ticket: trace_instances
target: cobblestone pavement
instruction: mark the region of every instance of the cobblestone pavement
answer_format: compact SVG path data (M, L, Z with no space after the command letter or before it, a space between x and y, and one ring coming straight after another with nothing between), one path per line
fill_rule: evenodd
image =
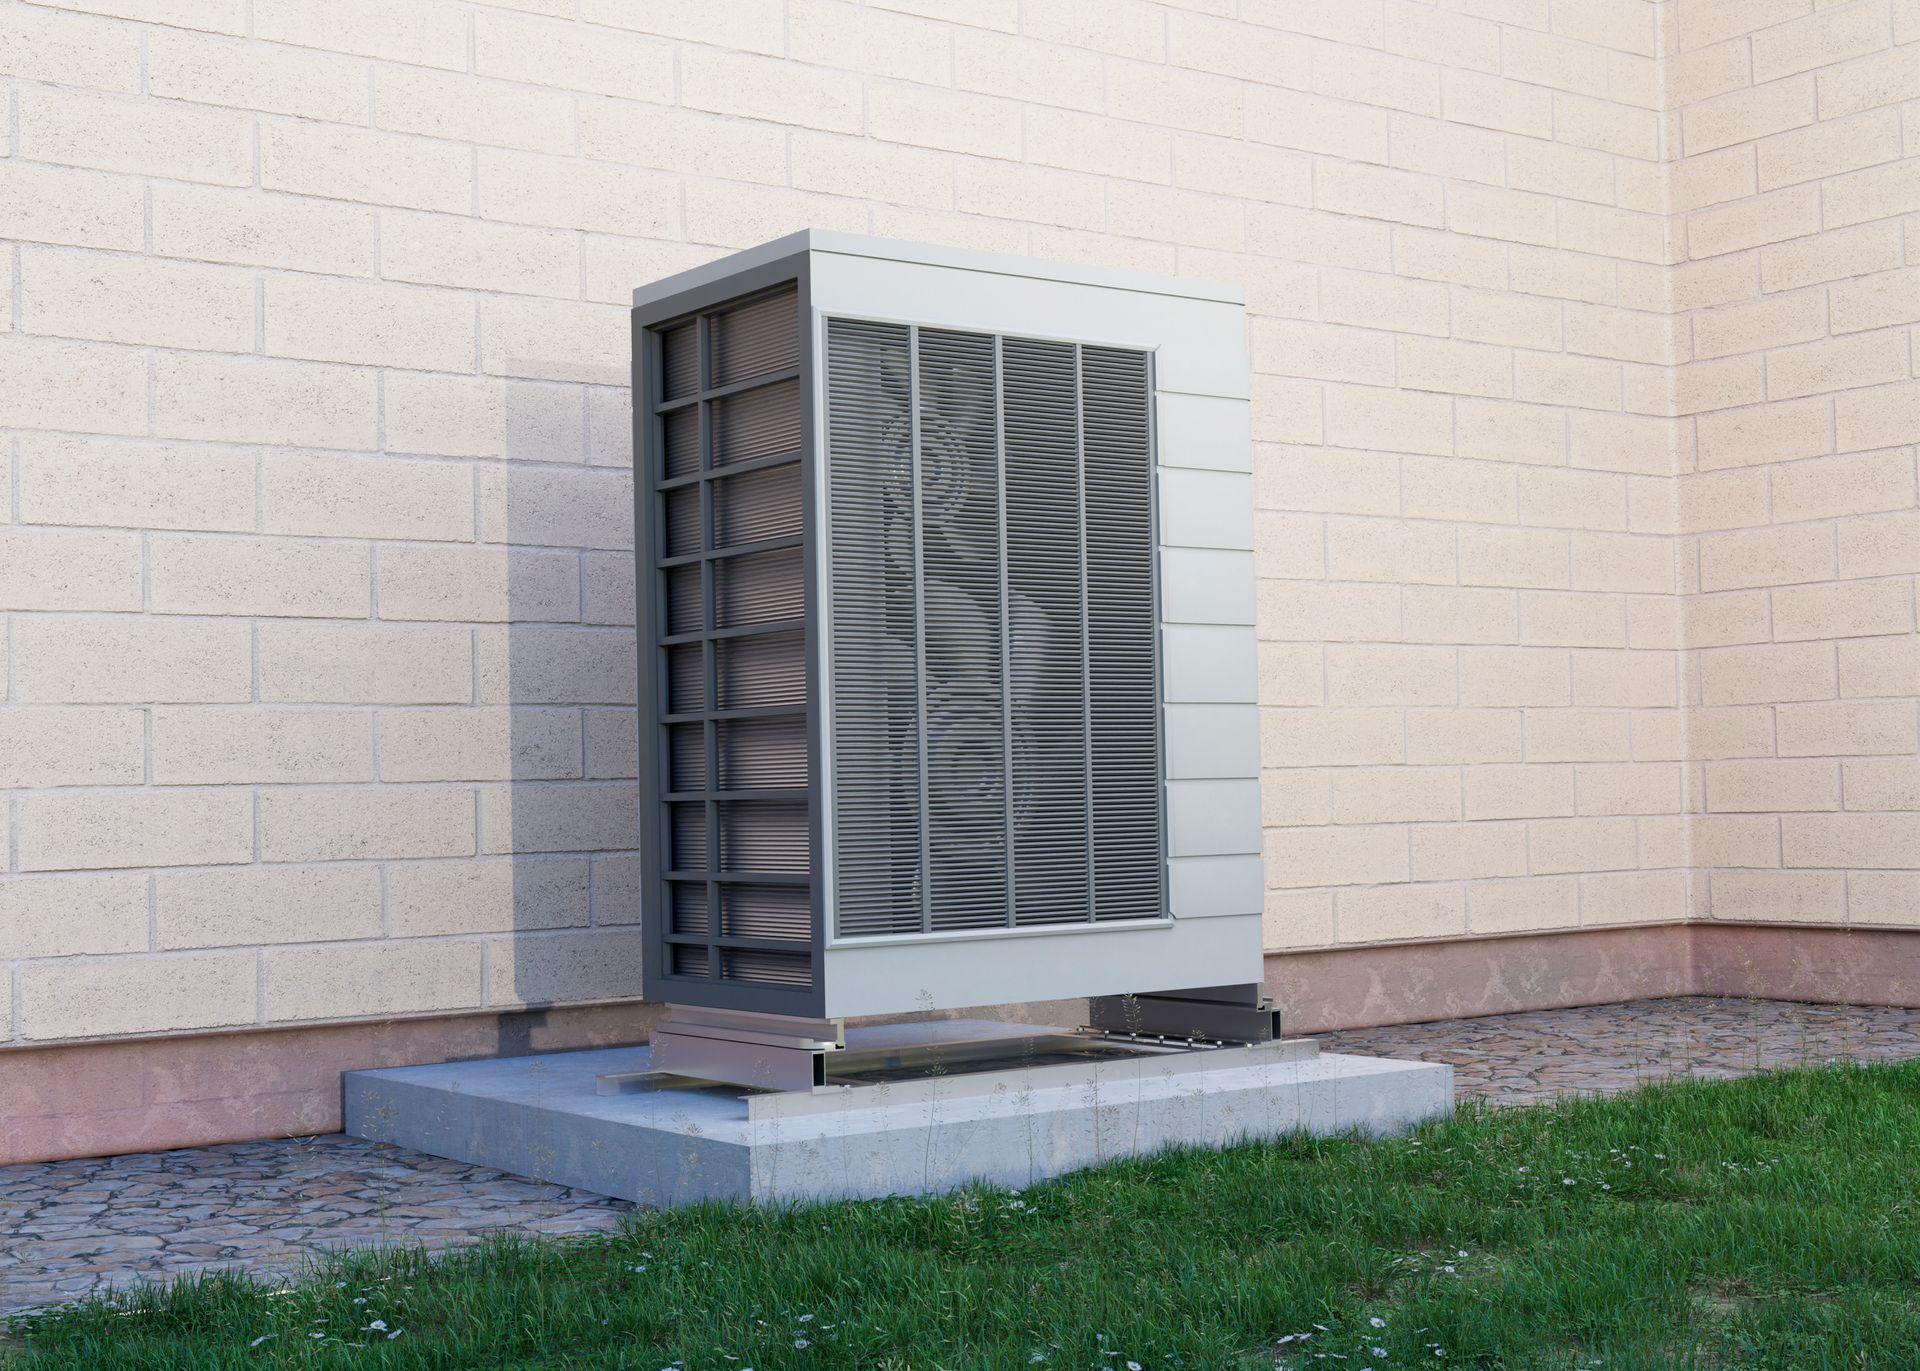
M1322 1051L1449 1062L1455 1067L1456 1093L1510 1105L1536 1102L1563 1093L1615 1093L1650 1080L1681 1076L1725 1078L1767 1069L1834 1060L1872 1061L1920 1057L1920 1010L1694 997L1674 998L1318 1034Z
M397 1242L460 1243L496 1229L559 1235L609 1229L629 1206L620 1201L336 1135L0 1168L0 1313L73 1299L97 1288L224 1266L284 1274L324 1248ZM1721 1077L1806 1062L1920 1057L1920 1011L1701 998L1677 998L1318 1035L1324 1050L1453 1063L1459 1093L1520 1104L1567 1092L1610 1092L1674 1075Z

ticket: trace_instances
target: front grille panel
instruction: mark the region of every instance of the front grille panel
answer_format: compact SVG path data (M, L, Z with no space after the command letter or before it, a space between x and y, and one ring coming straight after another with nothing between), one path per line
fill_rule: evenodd
M827 375L836 931L843 936L926 933L1160 917L1164 908L1152 500L1153 482L1149 359L1143 352L907 326L828 320Z

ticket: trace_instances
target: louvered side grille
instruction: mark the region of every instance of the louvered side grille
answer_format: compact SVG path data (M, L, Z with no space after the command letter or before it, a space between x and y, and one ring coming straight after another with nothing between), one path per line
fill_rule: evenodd
M867 935L919 931L923 925L919 672L909 330L902 326L833 320L827 324L828 440L831 488L829 573L832 587L832 705L837 928L843 933Z
M653 333L655 422L643 453L653 492L651 626L655 635L649 785L659 801L661 905L657 950L666 977L712 986L704 1004L778 1010L815 982L807 670L804 407L801 394L799 295L791 285L700 314Z
M843 937L928 933L1159 917L1164 912L1149 365L1144 352L886 324L829 320L827 374L835 931Z
M1150 439L1147 358L1138 352L1088 347L1082 349L1082 413L1086 495L1085 506L1093 863L1095 919L1145 918L1160 912L1160 836L1159 759L1156 692L1152 660L1156 616L1152 547Z

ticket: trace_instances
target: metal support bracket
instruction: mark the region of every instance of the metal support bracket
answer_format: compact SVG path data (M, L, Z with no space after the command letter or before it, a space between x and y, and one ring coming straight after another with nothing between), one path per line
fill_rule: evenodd
M1281 1036L1281 1013L1264 994L1264 985L1250 984L1196 988L1127 995L1090 997L1088 1026L1100 1031L1131 1036L1250 1043L1270 1042Z
M674 1004L651 1032L650 1071L640 1075L669 1075L773 1091L808 1090L825 1083L827 1057L845 1051L844 1023L840 1020L808 1019L769 1014L714 1009ZM600 1093L621 1093L622 1083L609 1076L599 1082Z

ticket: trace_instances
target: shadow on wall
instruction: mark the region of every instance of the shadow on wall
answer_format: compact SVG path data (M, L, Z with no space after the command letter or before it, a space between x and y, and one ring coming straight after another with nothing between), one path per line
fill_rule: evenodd
M507 386L506 461L481 470L480 539L505 548L504 623L479 629L476 690L500 772L480 789L480 866L503 932L488 939L486 973L488 1006L535 1010L500 1019L498 1051L509 1056L544 1049L545 1006L637 998L640 992L635 613L631 408L626 378L597 367L589 385L515 380ZM504 712L506 737L494 732Z

